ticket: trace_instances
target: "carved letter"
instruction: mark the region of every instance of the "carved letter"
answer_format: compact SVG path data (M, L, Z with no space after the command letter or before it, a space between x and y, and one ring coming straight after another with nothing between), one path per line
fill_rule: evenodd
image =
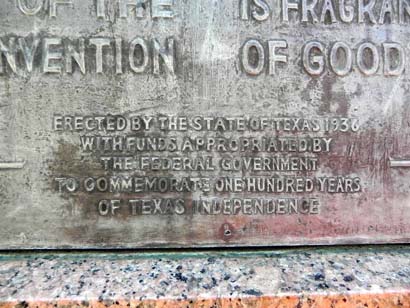
M119 7L120 17L123 18L127 18L128 16L128 6L134 7L135 9L136 17L141 19L144 15L145 10L146 0L118 0L119 2Z
M264 67L265 61L265 54L264 49L260 42L254 39L249 39L244 45L242 49L242 64L244 69L247 74L251 75L256 76L262 73ZM255 49L257 58L257 62L256 66L250 63L250 53L251 49Z
M35 2L35 6L31 7L28 7L26 3L28 1L26 0L17 0L18 6L18 7L24 14L30 16L35 15L42 9L43 3L42 5L42 0L36 0Z
M276 62L288 63L287 62L287 56L278 54L276 54L276 49L281 48L287 48L288 46L286 41L284 40L270 40L269 42L268 40L269 52L269 74L271 75L275 75L276 67Z
M105 18L106 7L105 4L105 0L96 0L97 17L100 18Z
M103 71L103 47L109 47L110 45L110 40L106 38L93 38L88 42L92 45L96 46L96 73L102 73Z
M379 54L377 48L372 44L367 42L360 45L357 52L357 65L359 69L363 74L368 76L372 75L376 73L379 67L379 61L380 63ZM364 52L366 49L370 50L372 55L372 62L369 68L368 66L367 68L364 57Z
M268 5L265 1L266 0L253 0L254 4L257 8L252 10L252 16L255 20L259 21L263 21L267 19L268 19L270 13L270 9Z
M49 47L54 46L61 45L61 38L45 38L43 41L43 72L46 73L61 73L61 66L55 66L51 65L50 60L61 60L62 58L62 53L61 51L57 51L51 52Z
M155 18L173 18L174 16L173 6L174 4L174 0L152 0L152 17Z
M122 39L120 38L116 38L115 41L116 57L115 55L116 63L116 74L121 74L123 73L122 68Z
M358 0L358 22L360 23L364 23L365 21L365 14L367 14L371 23L376 23L376 20L372 10L375 4L375 0L370 0L365 6L364 1L366 0Z
M129 56L129 60L130 66L133 72L138 73L143 73L148 65L149 57L149 52L148 47L144 39L137 37L130 43ZM136 65L135 62L135 50L137 46L140 47L141 51L141 57L140 64Z
M383 44L384 56L384 74L387 76L397 76L403 73L405 66L405 55L403 47L400 44L396 43L385 43ZM391 51L394 50L397 52L397 58L392 64L392 61L391 56L392 58Z
M288 0L282 0L282 17L283 21L284 21L288 22L289 20L288 11L290 10L294 10L298 11L298 4L294 2L288 2Z
M354 17L354 9L350 4L349 6L345 5L345 0L339 0L339 7L340 17L343 22L348 23L352 22Z
M410 6L408 2L408 0L398 0L399 4L399 9L398 7L399 13L399 23L405 23L405 14L408 16L410 16Z
M393 6L391 0L383 0L382 7L381 5L381 10L379 19L379 23L382 24L384 23L385 19L387 14L389 14L391 19L391 23L393 23L395 22L394 17Z
M321 22L324 23L325 21L326 15L329 11L331 23L335 23L337 21L336 18L333 5L332 0L324 0L321 13Z
M243 20L249 20L249 0L241 0L240 3L240 18Z
M72 0L49 0L49 13L50 17L56 17L57 15L57 5L68 5L73 6L73 4Z
M34 37L31 47L28 47L26 42L24 38L19 38L18 40L20 49L22 52L26 67L26 68L28 72L32 72L33 66L33 62L36 50L37 50L39 43L39 39Z
M174 39L172 38L168 38L167 41L167 47L168 45L167 51L164 47L163 49L156 39L153 39L153 71L154 75L158 75L160 72L160 57L163 61L164 65L166 69L170 74L174 74Z
M76 51L71 43L68 43L68 45L66 51L67 52L66 57L66 72L68 73L72 73L73 71L73 62L72 60L73 58L78 65L82 74L85 74L85 54L84 39L80 38L78 41L78 46L79 52Z
M318 22L318 18L314 10L314 9L317 4L317 0L313 0L309 3L311 4L307 4L307 0L302 0L302 22L307 22L309 21L308 16L308 12L312 18L313 23L314 23Z
M9 43L8 47L5 46L1 40L0 41L0 73L4 73L4 70L2 58L2 53L6 58L7 62L9 66L15 74L17 70L16 65L16 51L15 40L14 36L9 38Z
M302 59L304 68L308 74L309 74L313 76L318 76L322 74L324 70L324 62L323 55L324 49L323 44L317 41L313 41L306 43L306 44L303 50L303 52ZM318 50L320 53L320 55L315 55L311 56L311 52L312 54L314 49Z
M336 42L332 47L330 54L330 65L334 73L339 76L344 76L348 74L351 70L352 68L352 52L348 45L342 42ZM343 50L345 55L345 63L344 67L338 67L337 62L338 64L338 52L339 50Z

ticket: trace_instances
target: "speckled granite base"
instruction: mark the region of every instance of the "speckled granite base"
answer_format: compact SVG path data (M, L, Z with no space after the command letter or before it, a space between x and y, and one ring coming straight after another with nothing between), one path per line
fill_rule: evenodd
M386 247L301 249L289 250L244 252L112 253L68 253L0 254L0 306L8 307L41 306L92 306L96 307L111 306L146 307L314 307L410 307L410 247Z

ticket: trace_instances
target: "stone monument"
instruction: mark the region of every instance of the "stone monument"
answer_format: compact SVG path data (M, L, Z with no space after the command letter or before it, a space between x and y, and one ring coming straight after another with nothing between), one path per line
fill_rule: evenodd
M0 248L4 251L37 250L137 249L141 253L147 249L214 248L234 248L355 244L406 244L410 238L410 116L409 46L410 0L85 0L3 0L0 4ZM249 291L246 295L259 296L263 293ZM216 262L225 262L217 255Z

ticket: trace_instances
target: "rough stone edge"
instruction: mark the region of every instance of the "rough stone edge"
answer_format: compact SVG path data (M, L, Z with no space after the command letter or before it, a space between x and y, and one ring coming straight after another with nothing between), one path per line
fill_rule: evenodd
M28 301L0 302L0 308L40 308L63 307L89 307L98 308L109 307L162 308L184 307L191 308L220 307L225 308L242 307L265 308L275 307L286 308L306 308L310 307L321 308L346 308L350 307L371 308L394 308L398 307L405 308L410 307L410 288L406 290L396 291L387 291L379 293L333 294L312 294L290 295L243 297L229 298L196 298L183 300L169 299L145 300L121 299L103 300L105 301L93 300L89 301L85 300L80 301L66 300L62 299L53 301Z

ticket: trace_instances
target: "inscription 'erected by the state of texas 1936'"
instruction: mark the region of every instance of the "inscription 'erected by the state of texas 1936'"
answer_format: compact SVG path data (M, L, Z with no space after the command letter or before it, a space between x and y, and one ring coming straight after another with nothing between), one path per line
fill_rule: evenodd
M410 163L409 46L410 0L229 0L225 1L133 0L92 1L64 0L35 1L13 0L0 4L0 199L2 206L0 248L109 248L235 246L407 242L410 237Z

